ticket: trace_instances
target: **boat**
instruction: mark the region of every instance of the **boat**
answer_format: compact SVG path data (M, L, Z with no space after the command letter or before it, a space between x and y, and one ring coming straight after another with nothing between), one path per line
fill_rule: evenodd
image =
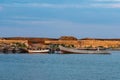
M49 53L49 49L42 49L40 50L28 50L28 53Z
M65 54L71 54L69 53L73 54L71 53L76 54L110 54L110 52L106 50L98 50L100 49L94 50L82 50L74 48L69 48L61 46L59 46L61 52Z

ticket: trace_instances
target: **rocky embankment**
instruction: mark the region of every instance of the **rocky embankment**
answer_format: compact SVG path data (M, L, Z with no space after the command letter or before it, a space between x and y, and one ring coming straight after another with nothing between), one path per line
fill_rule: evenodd
M0 51L5 52L9 52L9 51L14 53L15 52L23 52L27 50L28 49L38 49L51 48L51 44L52 45L52 49L54 50L58 49L58 45L62 45L70 47L73 47L86 49L90 49L94 48L93 49L98 47L103 48L108 48L114 50L120 50L120 39L103 39L93 38L89 38L77 39L76 37L72 36L62 36L59 38L44 38L28 37L8 37L0 38Z

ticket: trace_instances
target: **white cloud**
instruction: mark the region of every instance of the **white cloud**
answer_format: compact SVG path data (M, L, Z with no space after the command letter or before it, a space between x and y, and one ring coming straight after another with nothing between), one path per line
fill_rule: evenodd
M94 1L105 2L120 2L120 0L96 0Z
M13 16L9 18L16 19L41 19L39 17L27 16Z
M43 8L80 8L84 6L80 4L56 4L42 3L22 3L24 4L18 3L14 3L10 4L0 4L7 7L30 7Z
M19 3L5 4L0 4L1 5L7 7L25 7L32 8L30 7L39 8L61 8L59 9L68 8L79 8L77 9L82 8L120 8L120 3L102 3L98 2L96 3L88 3L84 4L86 3L82 4L83 3L79 4L56 4L42 3L22 3L24 4ZM116 1L120 1L120 0L113 0ZM103 1L101 0L96 0L99 1ZM107 0L105 0L107 1L109 1ZM109 0L110 1L112 0ZM2 10L2 7L1 8Z
M27 20L0 20L0 24L1 23L13 24L18 25L26 26L30 27L28 26L41 27L45 26L50 27L64 27L68 28L75 27L79 27L80 25L80 24L69 21L61 20L43 20L45 21L39 20L29 20L31 21Z
M112 4L113 3L109 4L94 4L90 5L93 7L102 8L120 8L120 3L116 3Z
M5 22L10 23L21 24L34 25L49 24L55 23L55 21L43 21L35 20L31 21L25 20L3 20L1 21L0 22L1 22L5 23L3 22L7 23Z
M4 9L2 8L4 7L0 6L0 11Z
M59 20L29 20L31 21L27 20L4 20L0 21L0 22L5 23L3 22L7 23L5 22L10 23L18 24L22 24L25 25L23 24L30 25L38 25L51 24L56 24L61 23L59 24L63 23L67 23L65 24L69 23L70 23L70 22Z

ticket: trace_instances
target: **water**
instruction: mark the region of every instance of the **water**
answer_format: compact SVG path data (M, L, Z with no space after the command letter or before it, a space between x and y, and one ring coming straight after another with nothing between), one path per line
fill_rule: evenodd
M106 55L88 54L62 54L64 55L56 54L0 54L0 80L120 80L120 52L114 52L110 55Z

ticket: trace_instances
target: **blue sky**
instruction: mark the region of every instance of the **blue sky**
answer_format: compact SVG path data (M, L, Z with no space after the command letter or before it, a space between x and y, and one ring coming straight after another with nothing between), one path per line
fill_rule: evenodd
M0 37L13 37L17 36L24 37L48 37L57 38L64 35L73 36L77 37L78 38L90 37L97 38L120 38L119 32L120 28L120 0L0 0Z

